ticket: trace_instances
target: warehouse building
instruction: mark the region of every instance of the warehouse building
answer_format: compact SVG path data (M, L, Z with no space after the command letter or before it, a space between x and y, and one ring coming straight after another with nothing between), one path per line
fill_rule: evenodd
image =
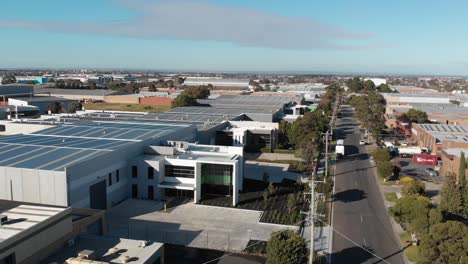
M97 89L68 89L46 88L35 88L34 91L35 94L49 95L50 96L76 100L80 101L85 100L89 100L104 101L107 95L108 96L123 94L123 92L113 90Z
M245 89L249 88L250 79L226 79L220 78L198 77L187 77L184 81L184 85L189 86L194 86L211 85L216 88L225 88L240 89Z
M5 85L0 85L0 99L1 97L0 105L7 105L8 103L8 98L18 97L31 96L33 95L33 86L31 85L17 84L9 84Z
M465 155L466 159L468 155L468 147L466 148L450 148L442 149L441 154L442 165L440 168L440 173L446 176L453 175L457 178L457 181L459 181L459 172L460 167L461 155L462 151ZM468 178L468 167L465 171L465 174Z
M49 105L55 103L59 103L62 108L62 112L68 112L68 110L73 103L77 103L77 100L68 99L59 97L47 96L32 96L28 97L24 97L8 98L8 104L12 106L34 106L38 108L41 114L48 114L49 109Z
M429 149L431 153L437 154L441 149L452 148L468 148L468 126L457 125L435 124L412 124L412 132L414 141L421 147L425 147Z
M70 124L56 126L30 134L23 134L0 137L0 199L66 206L101 209L109 208L130 196L130 179L131 171L128 162L135 157L143 155L145 146L154 145L159 145L169 140L194 140L196 128L192 126L180 126L160 124L149 124L81 121Z

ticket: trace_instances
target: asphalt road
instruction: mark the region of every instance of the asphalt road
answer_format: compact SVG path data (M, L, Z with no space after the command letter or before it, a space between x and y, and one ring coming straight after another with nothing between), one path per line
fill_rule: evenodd
M402 250L396 238L373 172L365 148L359 145L360 134L356 119L354 119L352 109L348 106L341 106L341 116L336 123L337 135L344 140L347 151L346 157L338 161L336 168L335 193L333 211L333 227L334 229L331 263L390 263L395 264L404 263ZM380 258L373 255L362 249L362 246Z

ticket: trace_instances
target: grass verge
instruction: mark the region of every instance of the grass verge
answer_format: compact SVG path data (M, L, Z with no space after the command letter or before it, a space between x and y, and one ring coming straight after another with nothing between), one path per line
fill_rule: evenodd
M420 256L419 255L419 251L418 246L414 246L412 245L408 247L407 247L406 246L410 243L411 237L409 233L405 232L404 233L400 233L399 235L402 246L407 248L404 248L406 249L404 251L408 259L409 260L413 262L420 263L422 260Z
M385 192L384 195L386 200L390 202L395 202L399 199L398 198L395 192Z

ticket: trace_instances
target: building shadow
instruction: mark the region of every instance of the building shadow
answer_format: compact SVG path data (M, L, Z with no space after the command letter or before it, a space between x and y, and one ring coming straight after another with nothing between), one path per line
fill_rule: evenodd
M348 190L335 193L334 197L334 201L340 201L345 203L359 201L364 199L367 198L367 194L363 191L358 189L350 189Z

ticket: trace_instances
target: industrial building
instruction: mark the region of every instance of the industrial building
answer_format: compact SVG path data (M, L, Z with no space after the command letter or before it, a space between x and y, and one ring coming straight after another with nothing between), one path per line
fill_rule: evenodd
M392 105L405 104L412 104L416 103L427 104L451 104L450 99L448 94L440 93L425 94L407 93L382 93L383 96L388 104Z
M296 104L301 104L304 100L302 96L296 95L269 96L242 95L222 95L214 99L200 99L197 101L201 104L209 105L213 107L238 108L263 109L275 109L282 108L286 106L290 106Z
M37 94L46 95L50 96L76 100L80 101L83 100L90 100L88 99L99 101L104 101L107 96L123 94L122 92L113 90L97 89L92 90L90 89L68 89L46 88L34 88L34 93Z
M210 84L214 87L226 88L241 89L246 89L249 87L250 81L249 79L226 79L220 78L200 77L187 77L184 81L184 85L189 86L193 86L210 85Z
M429 149L432 153L437 154L441 149L454 148L468 148L468 126L457 125L435 124L412 124L412 132L414 141L421 147L425 147Z
M63 112L67 112L70 107L72 103L77 103L77 100L68 99L59 97L47 96L31 96L29 97L17 97L8 99L8 105L13 106L34 106L38 108L41 114L48 114L50 104L57 103L61 105Z
M33 90L33 86L31 85L17 84L9 84L7 85L0 85L0 99L1 97L0 105L7 105L8 103L8 98L17 97L32 96L34 92Z
M125 260L140 264L164 263L164 248L162 243L148 242L106 236L107 228L105 213L99 210L71 208L70 207L50 206L0 200L0 263L123 263Z
M440 173L441 173L446 176L450 175L454 175L457 179L458 182L459 178L461 155L463 152L465 155L465 159L467 158L468 154L468 147L466 148L450 148L442 149L441 154L442 165L440 168ZM468 177L468 168L466 168L465 173L466 177Z

